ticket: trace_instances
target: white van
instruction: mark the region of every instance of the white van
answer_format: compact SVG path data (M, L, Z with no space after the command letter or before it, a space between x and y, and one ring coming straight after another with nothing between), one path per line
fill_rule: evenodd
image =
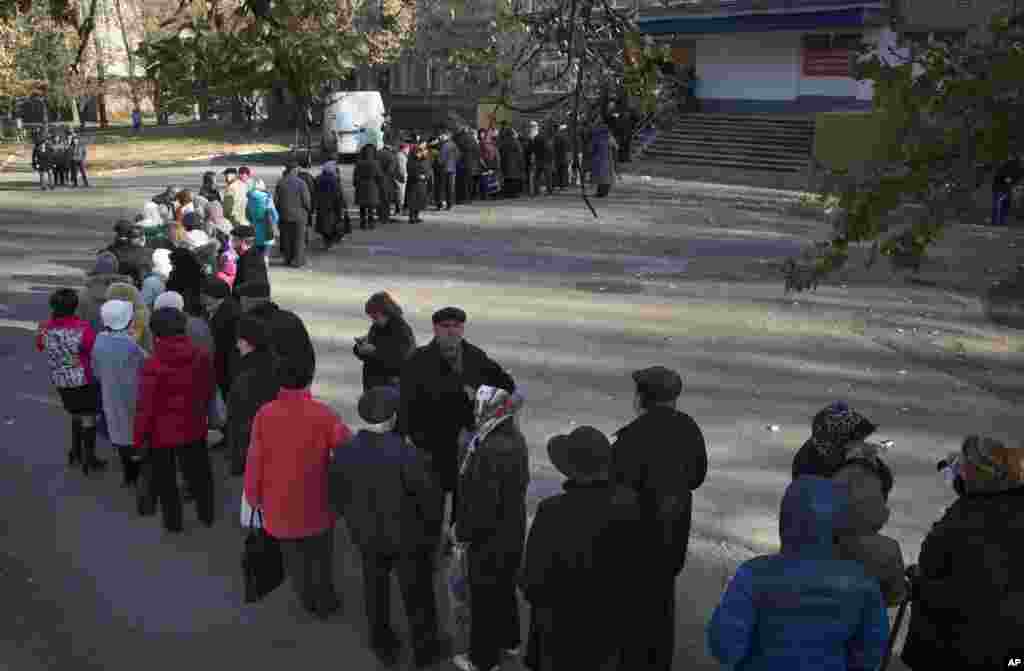
M322 149L326 154L339 153L343 156L355 156L365 144L374 144L379 150L383 145L382 127L387 121L383 100L379 91L342 91L331 94L325 104L322 128Z

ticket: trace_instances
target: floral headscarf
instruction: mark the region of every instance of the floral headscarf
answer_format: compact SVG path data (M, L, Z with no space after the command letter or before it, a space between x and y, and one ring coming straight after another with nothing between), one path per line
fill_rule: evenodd
M522 408L525 398L519 393L511 392L498 388L485 385L477 388L474 411L476 422L476 431L468 445L466 455L462 462L460 473L464 472L470 456L493 430L505 421L514 417Z
M985 436L971 435L965 439L955 464L955 473L962 478L967 493L992 493L1005 491L1024 486L1024 449L1007 448L1001 441Z

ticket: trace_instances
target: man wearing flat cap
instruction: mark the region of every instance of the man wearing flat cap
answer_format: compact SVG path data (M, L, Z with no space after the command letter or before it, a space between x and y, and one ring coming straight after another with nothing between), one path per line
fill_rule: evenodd
M637 526L639 536L637 554L648 558L643 572L631 586L630 602L623 606L632 615L621 652L623 668L671 671L674 646L675 620L675 581L685 562L692 515L692 492L704 482L708 465L707 450L702 432L694 420L676 407L682 388L682 380L676 372L660 365L633 372L632 377L635 386L634 407L640 416L617 432L612 451L611 477L617 488L619 500L636 506L641 520Z
M398 424L399 433L411 440L414 445L430 454L443 490L454 495L458 476L459 432L470 432L475 428L474 405L476 390L484 384L511 392L516 390L514 380L481 349L464 340L466 313L457 307L445 307L432 316L434 337L430 343L417 349L406 364L401 377L401 400Z

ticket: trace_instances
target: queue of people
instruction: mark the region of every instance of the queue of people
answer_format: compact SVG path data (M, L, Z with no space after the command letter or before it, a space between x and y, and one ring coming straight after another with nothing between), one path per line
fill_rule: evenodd
M694 493L703 483L709 467L706 442L698 423L678 407L684 384L677 372L658 366L633 373L635 418L609 438L591 426L549 440L549 461L567 478L563 493L542 501L528 530L526 503L531 458L521 427L527 397L508 371L466 338L467 313L458 307L443 307L432 315L433 338L420 347L400 305L386 292L374 293L364 306L370 330L354 339L353 354L363 365L358 432L310 392L316 373L316 349L300 317L273 302L266 259L251 223L232 225L233 284L212 271L189 244L149 251L143 228L120 223L115 242L99 254L82 290L61 289L51 296L51 319L40 326L37 347L47 355L52 380L72 421L68 462L88 473L107 468L95 449L100 428L122 462L123 486L136 486L159 505L167 533L185 531L181 483L201 525L215 524L211 449L222 447L232 476L244 478L244 504L261 512L262 526L280 545L296 596L310 615L327 620L342 608L333 579L333 535L338 517L343 518L362 560L370 646L385 664L394 664L404 647L390 620L390 576L395 573L413 634L409 643L417 669L449 658L461 671L491 671L512 655L535 671L671 669L675 644L676 581L687 561ZM883 534L895 481L883 446L870 440L878 427L842 401L822 408L811 421L811 436L794 456L792 476L780 509L781 553L741 564L708 625L708 648L725 666L748 669L877 669L892 638L885 610L911 597L913 609L904 661L917 670L942 660L959 660L958 668L977 669L1007 654L1024 612L1017 568L1024 558L1015 534L1024 519L1024 449L1009 449L991 438L970 437L950 466L959 498L925 540L918 579L907 583L900 545ZM456 655L442 626L434 578L449 557L465 555L472 620L465 652ZM517 591L530 606L529 635L521 641ZM208 446L209 429L223 429L223 445ZM278 218L308 228L296 210ZM301 207L304 179L291 182Z

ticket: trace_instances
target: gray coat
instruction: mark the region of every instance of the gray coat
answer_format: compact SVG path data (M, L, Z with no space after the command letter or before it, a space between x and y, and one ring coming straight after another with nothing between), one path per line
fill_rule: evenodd
M282 221L295 222L306 224L309 220L309 215L312 209L312 199L309 189L305 183L296 173L292 172L285 176L276 187L274 200Z
M108 428L111 444L125 447L133 445L134 422L139 375L147 354L136 342L129 331L116 333L110 332L101 333L96 339L92 354L92 371L101 388L102 405Z

